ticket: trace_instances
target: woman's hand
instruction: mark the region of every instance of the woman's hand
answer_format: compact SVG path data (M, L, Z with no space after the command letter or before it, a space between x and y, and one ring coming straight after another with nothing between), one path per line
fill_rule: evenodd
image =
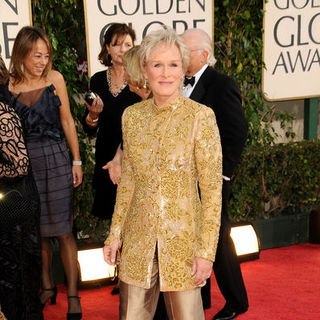
M84 99L84 102L89 111L90 116L93 120L98 118L100 113L102 112L104 105L102 99L97 95L95 96L97 96L93 101L92 105L90 106Z
M195 286L199 286L204 283L204 281L211 277L210 276L212 271L213 262L209 260L198 257L195 257L193 263L191 275L192 273L192 276L195 275Z
M73 182L73 187L75 187L79 186L82 182L83 175L82 173L82 169L81 165L74 165L72 166Z
M109 176L112 182L117 185L119 183L121 174L121 163L115 160L110 160L106 165L102 167L104 170L108 170L109 174Z
M116 238L116 240L112 241L111 245L105 245L103 248L104 260L110 265L114 265L119 263L120 261L119 257L117 257L117 253L119 248L119 242Z

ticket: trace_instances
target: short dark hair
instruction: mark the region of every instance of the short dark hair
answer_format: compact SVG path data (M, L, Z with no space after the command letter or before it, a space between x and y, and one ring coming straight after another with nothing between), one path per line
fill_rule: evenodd
M117 43L118 38L123 36L128 35L131 37L133 44L136 39L136 35L134 30L131 27L124 23L112 23L106 31L104 35L103 42L101 48L101 50L98 56L99 61L104 65L107 66L111 66L112 64L111 58L109 54L106 46L111 44L111 43L114 39Z

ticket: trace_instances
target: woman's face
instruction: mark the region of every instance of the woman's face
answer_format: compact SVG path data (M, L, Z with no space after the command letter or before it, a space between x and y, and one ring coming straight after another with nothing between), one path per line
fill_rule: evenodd
M26 56L23 61L24 71L25 76L37 77L41 77L49 61L49 52L47 47L46 42L41 39L38 39L34 44L32 49Z
M112 40L110 44L111 45L107 45L107 49L109 54L111 55L112 63L115 64L115 63L122 64L122 55L127 51L133 47L133 43L132 39L129 34L123 36L119 36L115 35Z
M184 76L182 65L182 58L179 50L176 45L170 46L163 43L155 47L151 52L144 69L144 76L149 81L149 85L153 94L155 103L161 105L172 102L179 94L179 90L181 81Z

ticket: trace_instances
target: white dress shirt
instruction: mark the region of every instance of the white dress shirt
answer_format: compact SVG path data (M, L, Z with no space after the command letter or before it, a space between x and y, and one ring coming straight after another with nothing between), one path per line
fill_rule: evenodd
M182 95L186 97L190 97L191 94L199 79L208 66L208 64L205 64L194 76L195 78L195 82L193 86L192 86L189 84L186 86L181 90Z

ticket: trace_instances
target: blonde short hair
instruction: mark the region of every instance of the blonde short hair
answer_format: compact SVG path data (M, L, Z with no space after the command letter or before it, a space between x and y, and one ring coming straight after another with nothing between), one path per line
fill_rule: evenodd
M182 39L172 28L166 27L167 28L154 31L148 34L143 40L141 44L139 52L140 60L140 66L142 71L144 69L145 65L149 58L152 50L160 44L165 44L169 46L176 46L181 54L182 62L182 67L185 74L189 64L189 60L190 52Z
M129 81L132 85L137 87L142 88L144 84L144 78L140 69L139 56L139 52L140 46L138 45L125 52L123 55L123 63L126 69L126 72L128 76L129 80Z

